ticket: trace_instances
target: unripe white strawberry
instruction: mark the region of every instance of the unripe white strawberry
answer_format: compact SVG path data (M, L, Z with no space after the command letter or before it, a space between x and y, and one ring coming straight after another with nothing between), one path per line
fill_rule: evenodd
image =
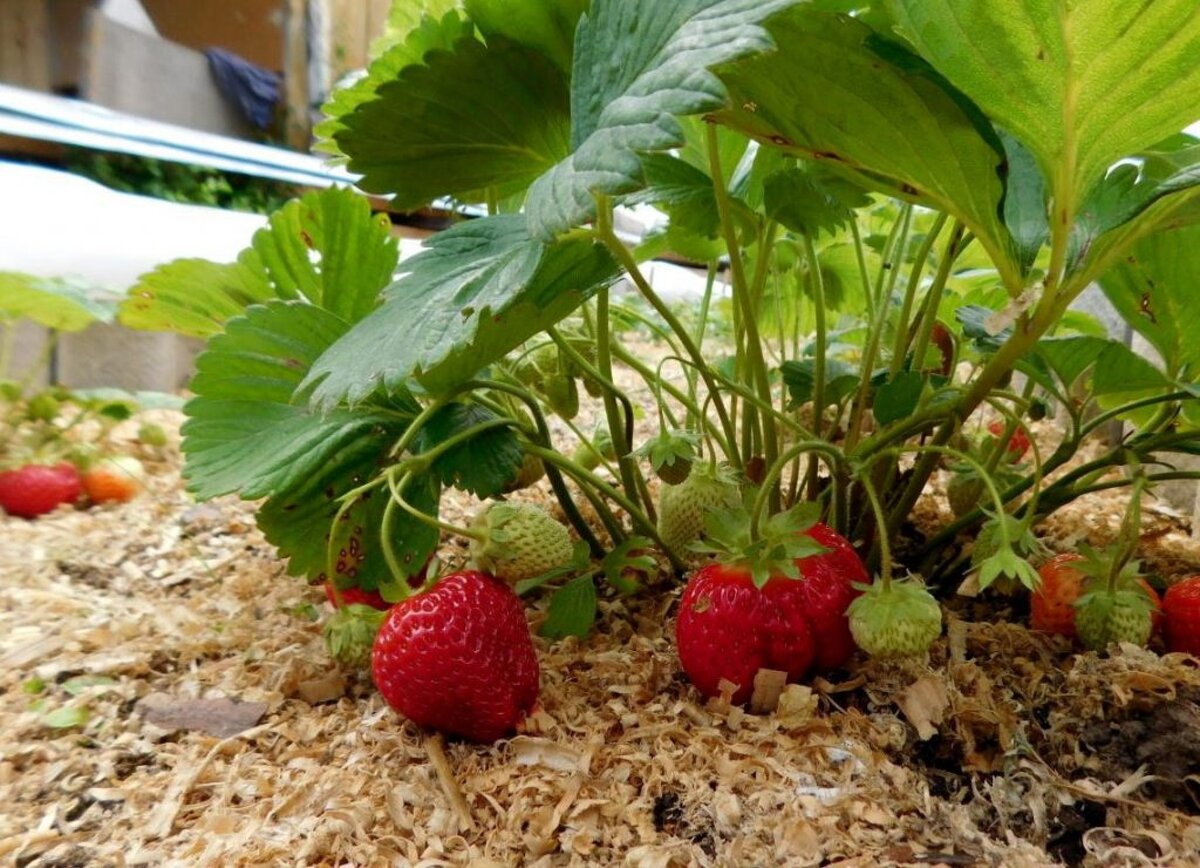
M540 508L531 504L494 502L479 513L472 524L472 530L480 532L481 538L471 540L470 552L477 568L511 584L539 576L553 569L567 565L572 560L573 548L567 528Z
M887 658L924 655L941 633L942 615L938 602L923 586L915 582L894 581L887 585L877 581L868 587L850 606L848 610L851 632L857 644L871 656Z
M716 509L734 509L741 503L737 484L727 471L703 463L693 466L685 481L678 485L663 484L660 492L657 529L662 541L685 561L696 562L700 556L688 550L688 546L700 539L704 532L706 515Z
M1139 589L1124 589L1113 592L1102 589L1083 595L1076 603L1076 631L1082 643L1090 650L1101 651L1111 644L1125 642L1143 646L1147 644L1153 631L1152 601L1148 595Z

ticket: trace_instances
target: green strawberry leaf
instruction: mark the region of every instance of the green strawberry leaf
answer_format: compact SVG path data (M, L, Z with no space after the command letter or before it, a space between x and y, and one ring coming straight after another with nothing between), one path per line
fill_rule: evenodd
M815 236L823 232L833 234L845 227L854 216L854 210L869 205L871 200L859 186L844 179L823 168L820 164L800 164L775 173L764 179L764 205L767 215L787 228L804 235Z
M1200 226L1192 226L1172 231L1155 233L1141 240L1110 270L1101 277L1100 284L1107 297L1123 318L1159 352L1168 369L1189 373L1192 379L1200 372L1200 342L1195 339L1194 327L1200 320L1200 294L1195 291L1196 274L1200 274Z
M698 114L720 108L726 97L725 89L707 67L772 48L772 42L758 22L797 0L678 0L669 4L653 0L593 0L589 13L580 19L576 32L571 87L571 153L532 185L527 202L530 229L535 236L546 240L596 216L596 194L618 195L635 191L645 184L640 152L664 151L684 144L683 131L674 116Z
M333 91L322 109L324 120L314 125L315 150L333 155L336 163L344 163L345 159L336 142L337 134L346 127L343 120L364 104L376 99L379 88L385 83L398 79L402 70L423 63L426 55L434 50L449 51L459 39L470 37L473 31L472 24L451 7L458 5L456 0L434 0L433 4L426 0L424 4L392 3L392 14L405 8L411 17L396 21L394 29L389 27L390 33L372 46L372 53L376 55L369 65L365 76L352 84ZM428 7L434 5L445 8L421 10L422 5Z
M927 376L920 371L900 371L877 389L872 407L873 413L878 424L883 425L908 417L915 411L925 387Z
M350 328L345 321L311 304L278 301L250 308L246 315L230 321L225 332L213 338L197 360L197 372L190 386L196 396L184 407L189 417L183 428L188 488L201 500L235 492L248 499L272 495L319 475L334 455L366 443L381 457L418 411L410 396L401 395L365 412L334 411L324 417L312 413L305 405L293 403L293 393L316 358Z
M601 562L601 570L610 584L622 595L632 594L641 590L643 583L632 576L637 576L647 579L654 575L658 567L657 561L646 552L654 548L654 543L646 537L629 537L611 550Z
M574 39L579 20L590 4L591 0L540 0L540 2L515 4L507 0L465 0L466 10L471 20L488 42L497 37L503 37L535 50L551 60L568 77L572 66Z
M547 620L542 624L539 634L551 639L560 639L568 636L585 637L590 630L595 620L597 607L597 595L592 575L588 574L576 578L554 592L551 598Z
M347 170L363 176L357 185L370 193L393 194L392 205L402 209L418 208L443 195L481 202L488 187L501 198L522 192L531 182L569 153L570 105L566 75L541 53L497 35L485 44L474 38L460 38L451 49L427 53L423 63L404 67L394 79L379 84L372 99L339 118L340 128L332 134L339 150L348 157Z
M398 261L398 246L386 215L373 216L368 201L348 189L333 189L307 194L271 215L268 225L255 233L251 245L230 265L195 259L175 260L142 276L122 304L119 316L121 324L135 329L166 330L196 337L209 337L219 332L229 319L244 312L249 305L276 299L304 299L353 323L377 307L380 291L389 283Z
M234 492L246 499L267 498L257 517L269 541L278 546L291 574L328 579L327 541L333 538L334 574L367 589L392 580L377 539L387 496L378 488L361 495L337 528L330 528L342 495L378 474L388 451L420 410L406 392L382 397L357 413L339 409L321 417L292 399L296 387L319 354L350 327L348 323L323 309L300 302L274 301L230 321L225 332L213 338L197 360L197 372L191 386L196 395L185 407L189 418L182 428L188 488L202 500ZM404 551L403 565L417 571L437 542L437 532L400 511L394 543ZM415 506L435 513L440 489L435 478L427 477L410 496Z
M1023 284L1011 238L1001 220L1003 149L989 122L921 59L857 19L817 11L804 4L769 20L767 27L775 41L786 49L727 65L718 72L731 91L733 108L719 113L720 121L772 147L813 160L852 177L854 181L946 211L961 220L977 237L999 269L1004 284L1015 291Z
M463 12L463 0L394 0L389 5L383 31L369 46L369 56L375 60L402 43L411 42L415 33L428 26L430 22L437 22L454 13L456 17ZM413 62L419 62L426 49L415 48L416 58Z
M493 427L475 435L442 453L433 462L432 469L444 485L457 487L484 499L500 494L521 468L523 455L518 437L511 427ZM474 427L501 419L497 414L480 405L452 402L439 409L423 426L416 440L416 453L427 452Z
M523 215L500 215L462 223L429 239L426 250L401 264L406 274L386 291L384 304L331 347L313 367L303 387L315 386L313 402L327 410L344 400L353 405L361 402L381 384L392 389L415 377L430 391L445 391L465 381L547 327L561 320L599 289L615 280L620 272L608 251L582 237L569 237L547 244L529 238Z
M891 0L890 7L903 33L932 65L999 125L1014 134L1036 157L1055 201L1078 203L1114 163L1174 134L1199 118L1195 96L1200 87L1200 67L1194 60L1200 45L1200 20L1193 0L1168 0L1136 4L1115 0L1070 3L1057 0L1015 0L1000 5L990 0Z
M816 381L815 362L812 358L786 360L780 367L780 372L790 397L789 408L794 409L811 401ZM825 366L825 389L824 394L826 406L836 405L855 391L859 382L857 370L851 365L836 358L827 358Z
M51 329L70 332L81 331L95 322L111 322L115 313L117 296L101 288L75 280L52 278L41 278L22 273L0 271L0 323L10 322L25 318Z

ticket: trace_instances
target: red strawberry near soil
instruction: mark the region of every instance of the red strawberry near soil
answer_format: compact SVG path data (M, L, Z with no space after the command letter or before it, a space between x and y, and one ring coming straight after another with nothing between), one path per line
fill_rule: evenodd
M681 664L691 681L705 696L719 696L722 679L738 686L731 700L739 705L750 698L755 674L762 668L786 671L789 681L800 681L814 666L823 671L843 665L854 649L845 612L855 593L850 583L864 579L867 572L848 543L828 527L811 523L811 510L803 507L772 518L763 537L755 541L748 530L749 517L745 510L718 510L710 517L709 532L724 559L694 572L681 599L676 634Z
M77 469L66 462L55 465L30 464L0 473L0 508L10 515L26 518L33 518L49 513L62 504L76 501L81 494L81 482Z
M859 593L853 585L869 582L869 574L850 542L825 524L817 523L805 533L828 551L797 560L803 580L796 583L805 603L807 619L816 639L814 666L816 671L827 672L845 665L852 655L856 646L850 631L847 609Z
M1165 621L1165 637L1168 650L1172 652L1183 652L1200 657L1200 576L1194 576L1176 583L1167 590L1162 601Z
M491 742L511 734L533 708L539 690L539 666L521 602L504 582L483 572L466 571L445 576L434 586L393 606L376 637L372 653L372 672L375 683L390 706L419 725L480 742Z

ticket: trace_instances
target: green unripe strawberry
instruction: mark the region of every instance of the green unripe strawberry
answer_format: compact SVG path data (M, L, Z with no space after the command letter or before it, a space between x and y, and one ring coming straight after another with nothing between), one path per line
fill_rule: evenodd
M597 426L590 443L580 443L572 453L572 460L588 470L594 470L600 463L601 459L612 461L616 460L615 449L608 429L603 426Z
M887 585L877 582L865 588L863 593L848 608L850 630L857 644L871 656L887 658L924 655L941 633L942 615L938 602L922 585L915 582L894 581Z
M960 472L953 475L948 483L946 491L948 501L951 509L955 516L960 518L970 512L977 506L985 488L984 483L978 476Z
M549 378L544 382L543 389L547 404L554 413L567 420L573 419L579 413L579 399L578 388L575 380L564 374L559 374Z
M143 423L139 428L137 434L137 438L143 445L160 448L166 446L168 442L168 438L166 432L160 425L153 423Z
M60 401L53 395L44 392L31 398L27 405L26 412L29 419L38 421L51 422L57 418L61 409Z
M689 546L700 539L705 530L705 516L715 509L735 509L741 504L738 486L729 473L722 469L702 464L693 468L685 480L679 485L664 484L660 492L657 529L662 542L687 562L699 560L698 554L689 551Z
M368 605L350 604L336 609L325 624L323 632L327 648L332 658L340 664L349 668L366 668L370 663L372 647L377 633L388 613Z
M471 529L480 533L480 537L471 541L470 554L478 568L511 584L536 577L572 562L573 548L567 528L540 508L530 504L493 502L477 515Z
M1104 650L1109 644L1126 642L1145 647L1153 631L1152 603L1148 595L1140 590L1126 589L1113 592L1101 589L1084 595L1075 603L1076 609L1075 625L1078 636L1086 648L1095 651Z

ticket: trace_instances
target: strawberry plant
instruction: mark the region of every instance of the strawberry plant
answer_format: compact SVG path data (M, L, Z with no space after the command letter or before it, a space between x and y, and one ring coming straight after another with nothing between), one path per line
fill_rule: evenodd
M884 653L921 652L941 629L936 597L956 572L977 568L982 586L1004 578L1036 586L1031 533L1039 520L1090 491L1196 476L1173 466L1173 455L1200 452L1197 350L1186 325L1200 312L1189 278L1200 265L1200 142L1180 131L1198 120L1200 22L1190 0L1148 3L951 0L686 0L553 0L522 4L466 0L424 5L397 20L364 77L330 98L318 146L360 177L358 186L405 210L446 196L481 213L432 236L421 253L400 263L386 222L349 190L309 194L277 211L235 263L172 262L143 277L122 306L122 322L206 337L184 429L188 481L194 494L262 499L258 521L295 573L403 601L443 530L466 533L491 568L515 557L525 590L542 585L590 610L574 630L590 625L595 589L566 580L566 543L488 528L456 528L439 514L443 490L453 487L488 501L542 477L593 560L643 538L679 570L727 533L704 519L755 504L738 547L762 554L775 521L808 503L882 575L851 612L859 642ZM708 290L688 310L666 303L647 276L646 261L667 252L705 266ZM1155 365L1069 307L1095 282L1162 359ZM954 521L927 538L915 538L907 520L931 479L944 468L958 476ZM663 223L634 247L616 230L619 207L657 208ZM1120 441L1098 458L1074 462L1083 444L1117 419L1125 424ZM717 566L704 575L753 599L773 588ZM642 436L628 377L645 381L657 430ZM633 326L657 337L661 360L632 351L622 335ZM1030 426L1053 411L1065 422L1061 436L1041 448ZM892 547L928 582L890 581ZM590 433L576 419L590 400L603 422ZM982 529L974 560L952 542ZM614 288L626 276L637 302Z

